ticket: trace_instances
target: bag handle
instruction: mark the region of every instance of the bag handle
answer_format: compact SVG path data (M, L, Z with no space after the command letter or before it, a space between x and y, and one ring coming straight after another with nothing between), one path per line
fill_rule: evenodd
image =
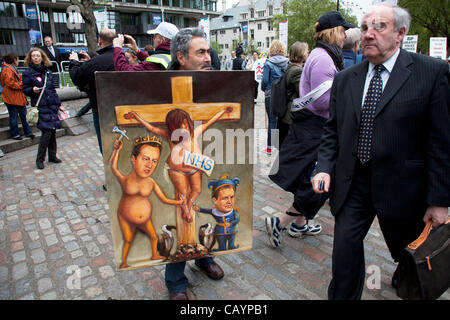
M423 231L419 237L414 241L410 244L408 246L409 249L415 250L419 248L426 240L430 233L432 228L432 221L428 221ZM448 218L448 220L444 223L446 224L450 223L450 218Z
M47 79L47 75L48 75L46 72L45 78L44 85L39 97L37 103L36 102L36 106L37 108L39 104L43 94L46 88Z

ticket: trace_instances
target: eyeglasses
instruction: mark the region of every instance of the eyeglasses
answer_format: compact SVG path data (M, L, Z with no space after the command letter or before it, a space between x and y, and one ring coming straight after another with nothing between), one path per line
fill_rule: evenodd
M369 24L363 23L361 26L361 30L363 33L367 32L370 27L376 31L378 32L382 32L387 29L388 24L386 22L382 22L378 21L377 22L373 22Z

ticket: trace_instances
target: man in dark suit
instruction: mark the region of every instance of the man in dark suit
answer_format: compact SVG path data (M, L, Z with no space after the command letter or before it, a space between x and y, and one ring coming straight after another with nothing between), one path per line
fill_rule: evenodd
M44 44L41 48L48 57L51 62L52 60L52 67L49 69L53 72L54 83L56 87L59 87L59 74L56 73L59 71L58 67L61 68L60 64L62 60L62 57L59 51L59 49L53 46L53 42L51 37L47 35L44 39ZM57 64L58 66L55 65Z
M363 241L376 215L385 240L394 261L398 261L402 249L417 238L427 221L432 221L435 228L447 221L450 202L450 127L448 68L445 63L437 59L400 50L401 43L409 28L410 17L407 11L399 7L386 4L374 6L365 16L362 23L362 48L367 60L336 74L331 91L330 106L330 117L325 126L318 158L317 172L312 181L314 191L318 193L331 191L331 209L335 219L334 239L332 261L332 279L328 289L328 299L360 299L364 285L365 270ZM394 272L392 284L397 285L397 272Z
M59 66L60 68L60 63L62 60L62 58L58 48L54 47L53 44L52 38L50 36L46 36L44 39L44 46L42 47L41 48L48 57L52 62L56 62ZM58 72L58 70L54 63L51 69L52 72Z

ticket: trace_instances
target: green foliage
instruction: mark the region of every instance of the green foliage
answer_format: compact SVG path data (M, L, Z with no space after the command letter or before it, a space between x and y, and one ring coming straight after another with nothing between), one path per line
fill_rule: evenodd
M416 0L399 0L398 5L408 10L412 19L409 34L412 35L418 34L418 52L429 54L429 37L449 37L449 31L450 21L449 17L450 11L450 0L434 0L430 1ZM450 44L447 40L447 52L449 49Z
M216 41L210 41L210 46L215 50L218 55L220 55L222 53L222 49L220 47L219 43Z
M311 49L314 48L314 42L313 38L315 33L314 26L320 16L327 12L336 10L336 1L328 0L290 0L283 14L275 15L273 18L273 24L279 34L279 22L288 20L288 47L296 41L307 42ZM351 15L347 9L341 7L340 11L348 22L353 23L356 27L357 23L357 18Z

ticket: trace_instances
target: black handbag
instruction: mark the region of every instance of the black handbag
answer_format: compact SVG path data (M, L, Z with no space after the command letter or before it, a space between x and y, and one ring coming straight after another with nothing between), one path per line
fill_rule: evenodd
M398 281L397 295L403 299L412 300L433 300L439 298L450 286L450 218L446 223L432 230L431 226L431 222L428 222L419 238L407 246L403 251L401 255L398 267L399 283Z

